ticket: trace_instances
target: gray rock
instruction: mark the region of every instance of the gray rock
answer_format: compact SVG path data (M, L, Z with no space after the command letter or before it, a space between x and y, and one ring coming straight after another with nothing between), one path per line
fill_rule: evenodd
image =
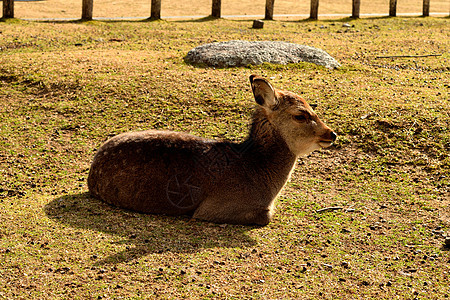
M444 244L445 247L449 249L450 249L450 236L449 236L447 237L446 238Z
M308 46L285 42L275 41L238 41L220 42L202 45L190 50L185 58L186 62L193 64L204 64L208 66L224 68L227 67L235 67L251 65L259 65L265 62L277 64L283 64L303 62L311 62L332 69L340 67L340 64L326 52L320 49Z
M254 19L252 28L256 29L260 29L263 28L264 24L264 22L260 20L255 20Z

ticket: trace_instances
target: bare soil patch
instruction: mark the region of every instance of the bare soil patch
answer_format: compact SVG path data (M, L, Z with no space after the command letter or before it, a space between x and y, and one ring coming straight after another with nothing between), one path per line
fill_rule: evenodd
M46 0L35 2L17 2L15 5L16 17L21 18L80 18L81 14L81 1ZM145 18L150 16L150 0L121 1L113 0L94 0L94 17L107 18L134 17L141 17ZM207 16L211 14L211 1L207 0L189 1L182 0L168 1L163 0L161 13L163 18L173 16ZM261 0L257 1L244 1L228 0L222 2L222 15L264 15L265 11L265 1ZM274 14L284 15L297 14L309 14L310 4L308 1L297 1L277 0L275 3ZM351 0L341 0L337 1L325 0L321 0L319 10L319 14L346 14L351 15L352 5ZM361 13L380 13L388 15L389 11L389 0L376 0L361 3ZM419 16L422 9L422 1L418 0L398 1L398 13L418 13ZM447 1L440 0L436 1L431 1L430 12L448 12L448 5Z

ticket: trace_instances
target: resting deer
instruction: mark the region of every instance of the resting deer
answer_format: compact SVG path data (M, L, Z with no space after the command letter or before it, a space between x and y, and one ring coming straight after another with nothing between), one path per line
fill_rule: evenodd
M219 223L267 225L273 216L275 199L289 178L299 156L307 154L317 149L329 147L336 138L336 134L321 121L304 99L291 92L274 89L268 81L252 74L250 80L255 100L258 105L254 112L248 138L241 143L211 140L179 132L152 130L124 133L110 139L100 147L93 160L88 179L89 190L92 195L110 204L139 212L172 215L190 214L194 218Z

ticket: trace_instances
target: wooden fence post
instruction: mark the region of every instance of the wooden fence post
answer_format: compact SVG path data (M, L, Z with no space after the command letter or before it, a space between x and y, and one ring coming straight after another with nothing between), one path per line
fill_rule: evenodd
M310 11L310 19L318 20L318 14L319 0L311 0Z
M221 16L221 0L212 0L212 12L211 16L215 18L220 18Z
M360 16L360 0L353 0L352 3L352 18L359 18Z
M158 20L161 19L161 0L151 0L151 14L150 19L154 20Z
M390 0L389 15L389 16L394 17L396 16L397 2L397 0Z
M423 0L423 16L425 17L429 16L430 8L430 0Z
M81 19L84 20L92 20L93 16L93 0L83 0L82 3L82 15Z
M273 18L274 4L275 0L266 0L265 15L265 19L268 20L273 20Z
M3 18L14 18L14 0L3 0Z

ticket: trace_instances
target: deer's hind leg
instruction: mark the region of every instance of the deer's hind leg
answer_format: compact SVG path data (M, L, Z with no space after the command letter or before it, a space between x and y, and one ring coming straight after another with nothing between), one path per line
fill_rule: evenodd
M209 201L205 200L196 210L193 215L193 218L199 219L216 223L224 223L246 225L267 225L271 221L273 214L272 210L268 208L254 207L247 206L217 205Z

